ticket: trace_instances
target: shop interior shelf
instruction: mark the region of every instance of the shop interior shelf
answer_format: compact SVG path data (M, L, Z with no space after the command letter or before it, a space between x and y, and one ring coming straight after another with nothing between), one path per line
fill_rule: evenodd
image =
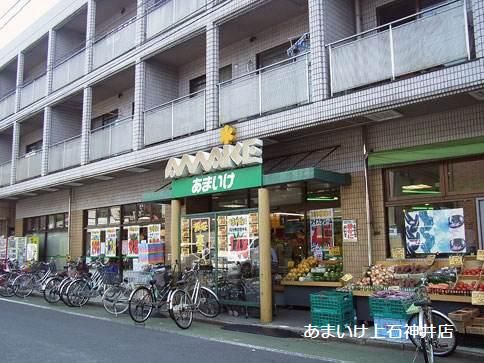
M302 281L304 282L296 281L290 281L285 280L281 281L282 286L283 285L290 286L304 286L325 287L341 287L344 285L340 282L332 282L328 281L324 282L324 281L320 282L314 281Z
M471 303L471 296L450 295L436 294L430 294L429 296L432 301L446 301L450 302ZM373 295L373 291L359 290L352 290L353 296L364 297L368 297Z

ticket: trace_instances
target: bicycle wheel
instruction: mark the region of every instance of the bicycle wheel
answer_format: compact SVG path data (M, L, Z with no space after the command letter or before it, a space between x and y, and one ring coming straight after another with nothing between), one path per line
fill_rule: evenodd
M420 344L421 350L424 356L424 359L425 363L434 363L434 358L433 345L430 337L425 337L420 339Z
M71 306L81 307L87 304L91 292L91 288L89 285L89 281L80 279L82 280L76 280L72 283L68 287L66 292L67 298Z
M118 286L112 286L106 289L102 297L103 305L106 311L111 314L115 315L122 314L128 310L129 304L129 297L131 293L130 289L122 285Z
M204 316L210 318L214 318L219 315L221 309L219 300L216 294L211 290L205 287L201 287L199 293L199 300L197 304L198 311Z
M17 275L12 273L7 273L0 276L0 296L6 297L10 297L14 296L14 291L13 282Z
M48 303L53 304L59 302L60 298L59 289L62 282L62 278L58 277L54 277L47 280L43 293L44 298Z
M34 276L30 274L24 274L17 276L13 282L13 284L14 294L18 297L25 298L29 296L33 291L34 287Z
M65 278L61 283L59 287L59 296L61 301L67 306L71 307L67 297L67 291L68 287L75 281L69 278Z
M187 329L191 326L193 319L193 305L190 296L183 290L176 290L171 296L169 307L170 311L170 315L178 327L182 329Z
M128 311L131 318L134 322L139 323L143 323L150 317L154 307L153 297L150 290L147 287L141 286L134 290L131 294L129 298L128 307Z
M435 330L436 333L432 339L433 356L447 356L453 353L457 346L456 330L451 320L435 311L432 311L431 323ZM408 319L407 324L409 326L418 326L418 314L414 314ZM421 340L417 337L409 335L409 338L416 347L420 348ZM445 337L439 336L439 332L445 332Z

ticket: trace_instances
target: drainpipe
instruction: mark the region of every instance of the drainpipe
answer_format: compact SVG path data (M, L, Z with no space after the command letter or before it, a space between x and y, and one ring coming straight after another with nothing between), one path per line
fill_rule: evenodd
M355 21L356 27L356 33L358 34L362 32L361 14L360 1L361 0L354 0Z
M372 252L372 242L371 238L372 234L371 232L372 228L372 222L370 206L370 193L369 189L368 166L368 161L367 138L367 131L365 126L363 126L362 131L363 150L364 162L364 168L365 190L366 217L367 240L368 256L368 265L371 266L373 258L372 257L373 253Z
M71 234L70 236L71 228L71 222L72 202L72 198L73 190L71 187L69 190L68 210L68 234L67 238L68 248L68 256L72 255L71 254Z

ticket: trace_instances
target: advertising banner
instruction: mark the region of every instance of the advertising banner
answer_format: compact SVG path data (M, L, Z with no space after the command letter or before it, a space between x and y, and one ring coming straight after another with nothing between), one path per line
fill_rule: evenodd
M7 257L7 239L2 237L1 239L0 237L0 264L2 264L6 261Z
M465 238L464 212L462 207L454 209L431 210L409 211L405 211L405 232L407 252L411 254L452 253L467 253L467 244Z
M228 261L244 261L250 259L250 237L249 214L243 215L233 215L227 216L227 226L228 248Z
M35 235L30 235L32 236L27 237L26 254L26 260L29 261L38 261L39 257L39 245L40 241L39 236ZM19 246L17 246L17 253L19 250Z
M115 257L117 254L117 229L115 228L107 228L105 232L106 234L106 239L105 246L106 244L105 250L106 248L105 255L108 257Z
M164 262L164 243L139 243L139 259L140 263L145 264L156 264Z
M148 228L148 243L157 243L161 242L161 225L159 224L154 224L152 225L148 225L147 230Z
M100 243L101 235L101 230L95 229L97 230L90 230L90 257L96 257L100 256L101 252L101 241Z
M191 234L190 253L195 254L201 258L205 259L209 258L210 254L210 218L209 217L205 218L194 218L190 220L191 228Z
M26 257L27 242L27 238L25 237L15 237L14 239L15 243L13 243L13 247L15 255L14 255L17 260L19 266L23 265L27 260ZM9 241L9 245L10 247L10 243ZM10 256L10 251L9 254Z
M130 257L138 257L139 253L139 226L129 226L128 229L128 252L127 256Z
M357 242L357 227L356 220L344 220L342 221L343 229L343 242Z
M333 209L321 209L319 210L313 210L309 211L310 225L310 236L311 250L315 256L319 257L322 253L323 250L328 250L332 247L334 247L334 230Z

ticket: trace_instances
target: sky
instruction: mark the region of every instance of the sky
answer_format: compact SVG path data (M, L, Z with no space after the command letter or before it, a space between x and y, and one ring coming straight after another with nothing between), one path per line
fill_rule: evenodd
M66 3L72 0L0 0L0 50L25 30L29 25L33 23L42 16L57 3L61 1ZM25 7L10 21L5 25L9 18L25 5ZM6 15L7 10L15 4L15 6Z

